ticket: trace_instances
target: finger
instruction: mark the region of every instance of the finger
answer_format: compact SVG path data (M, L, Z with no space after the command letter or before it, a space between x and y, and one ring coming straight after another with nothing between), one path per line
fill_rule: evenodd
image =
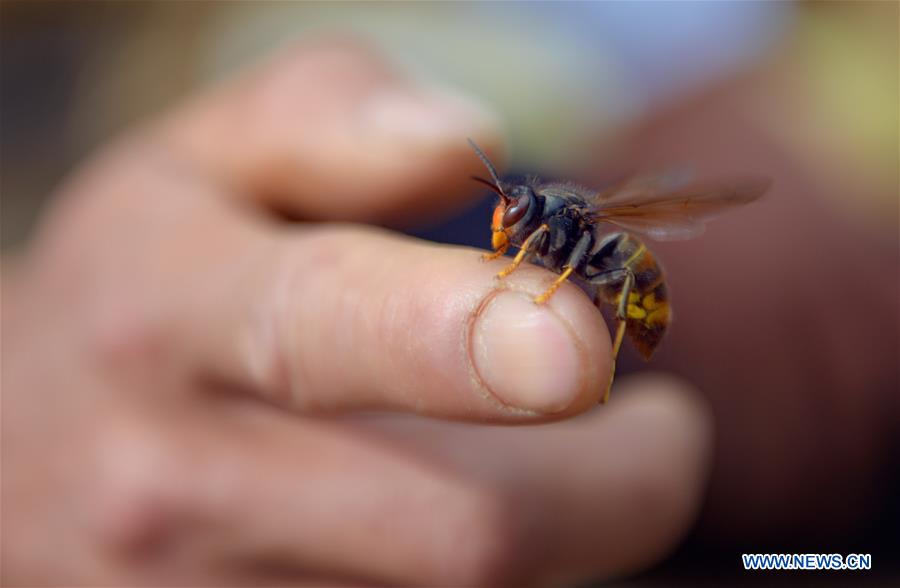
M540 516L536 509L558 508L554 516L543 518L544 528L535 541L530 535L520 537L525 547L544 556L535 561L535 576L578 578L617 576L644 569L667 556L686 534L695 519L705 489L712 450L712 419L698 392L684 382L661 377L648 376L625 381L615 391L622 396L617 413L600 411L555 431L528 437L529 460L519 460L519 477L513 488L530 488L544 496L544 504L536 504L524 495L523 518L532 520ZM502 448L493 461L499 461Z
M180 464L188 471L170 471L153 479L183 480L182 491L135 502L152 525L132 527L131 539L142 539L141 530L159 537L180 512L192 513L179 538L180 551L190 550L206 561L226 561L236 568L281 570L286 575L422 585L524 585L610 577L643 568L663 557L685 533L694 516L705 481L710 445L709 417L684 384L659 378L631 381L617 403L588 417L537 428L479 427L416 419L345 422L302 421L255 406L240 407L230 422L239 424L205 440L207 458ZM193 438L190 448L203 446Z
M408 484L450 500L459 499L457 489L443 486L417 464L349 434L345 427L321 421L304 421L238 395L222 396L220 402L178 403L178 411L169 411L174 405L154 406L103 430L88 452L93 493L79 516L85 543L93 548L81 574L102 585L329 586L365 586L373 571L347 562L349 553L363 551L379 529L357 527L374 521L359 520L355 516L392 497L393 489L373 486L370 494L356 492L386 474L399 484ZM323 531L336 525L348 531L346 541L339 543ZM396 566L386 565L381 570L396 570ZM431 506L424 499L417 508Z
M468 529L491 504L473 487L451 474L424 465L420 460L352 430L348 425L320 420L307 420L273 410L263 404L236 401L204 405L205 415L190 414L170 415L166 422L167 437L161 438L151 429L133 426L102 445L103 459L97 478L103 491L89 518L105 550L122 567L141 571L153 581L172 583L227 571L233 579L275 575L296 580L355 581L356 586L374 578L379 585L431 584L431 578L460 578L461 585L471 585L443 560L441 541L455 552L468 549L469 557L479 558L488 545L466 545Z
M494 499L493 507L468 529L468 539L477 545L495 547L470 573L492 585L523 585L527 583L570 585L589 579L609 578L641 570L664 558L687 532L694 520L705 489L712 449L712 417L697 391L682 381L656 375L628 378L615 388L616 401L583 417L535 428L471 427L451 423L392 418L370 420L367 426L404 445L415 449L415 453L470 480L477 480L482 491ZM452 549L444 554L445 560L456 561ZM434 542L421 546L426 551Z
M609 379L610 345L607 327L587 296L573 285L566 285L545 306L532 302L555 277L539 267L523 268L501 283L494 279L503 262L483 264L475 250L435 245L374 230L334 226L307 229L303 234L277 238L227 239L220 248L207 242L217 257L196 260L197 277L178 286L185 302L171 318L171 343L205 374L247 388L268 399L295 410L311 412L377 409L401 410L437 416L481 420L535 420L574 414L596 404Z
M405 78L378 57L372 47L346 40L298 43L174 113L157 127L157 137L174 152L218 179L236 187L239 194L306 219L377 220L421 217L422 213L436 215L461 205L476 191L468 176L483 171L480 161L471 152L465 138L472 137L490 152L500 146L497 120L482 106L463 95L425 87Z

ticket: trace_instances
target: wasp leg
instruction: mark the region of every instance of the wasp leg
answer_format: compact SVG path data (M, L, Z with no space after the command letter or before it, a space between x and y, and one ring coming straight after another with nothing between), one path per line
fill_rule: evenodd
M502 279L510 274L535 251L540 240L549 230L548 224L543 224L528 236L510 265L496 275Z
M534 301L537 304L542 304L548 301L549 299L561 285L574 271L574 268L570 267L565 267L563 273L549 286L545 292L535 298Z
M612 361L610 369L610 377L604 394L600 401L601 405L607 403L610 396L611 390L615 377L617 358L617 356L623 340L627 323L625 320L618 320L615 337L613 342L612 357Z
M502 246L491 253L486 253L481 256L481 260L484 262L491 261L500 257L504 255L509 248L509 243L507 242Z
M579 239L572 251L566 263L563 267L563 271L553 284L550 285L546 291L534 299L535 303L540 304L545 303L555 292L571 275L583 262L593 241L592 235L588 232L584 232Z
M627 324L627 312L630 295L635 283L635 277L633 271L627 268L622 268L603 273L592 279L592 283L602 285L622 281L622 287L620 291L616 311L617 326L612 348L612 362L610 370L610 376L607 387L599 403L604 404L608 401L615 375L617 358L624 336Z

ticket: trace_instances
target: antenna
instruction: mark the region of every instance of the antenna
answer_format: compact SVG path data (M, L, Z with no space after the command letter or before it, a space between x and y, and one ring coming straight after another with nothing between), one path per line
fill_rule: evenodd
M496 192L500 195L504 202L508 202L510 200L503 190L502 184L494 167L483 151L479 148L471 138L467 138L468 142L482 161L488 170L496 188ZM486 183L488 183L480 178L473 177L473 179Z

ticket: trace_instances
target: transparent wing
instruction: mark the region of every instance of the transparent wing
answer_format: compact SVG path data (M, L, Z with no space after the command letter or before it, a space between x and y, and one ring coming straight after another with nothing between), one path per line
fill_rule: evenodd
M691 239L703 233L707 221L730 208L757 200L772 183L766 178L752 177L702 184L690 183L685 174L677 173L657 176L647 176L621 183L596 194L590 203L589 217L596 222L606 222L659 241Z

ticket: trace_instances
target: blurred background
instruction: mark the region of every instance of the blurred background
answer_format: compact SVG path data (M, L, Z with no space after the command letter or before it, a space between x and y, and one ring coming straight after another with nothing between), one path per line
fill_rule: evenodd
M696 529L680 550L657 569L631 581L637 584L748 582L761 579L740 571L740 552L873 552L876 578L885 583L898 574L900 498L898 260L898 132L898 4L894 2L503 3L5 2L0 4L0 168L3 253L22 248L54 187L89 152L131 123L165 108L178 98L298 37L354 34L369 40L416 78L468 91L502 115L511 151L511 171L539 171L596 185L630 171L686 164L698 174L760 173L774 178L774 188L763 202L714 223L702 240L654 246L670 277L676 323L651 368L671 370L695 381L708 394L717 422L718 445L709 496ZM491 198L438 226L410 227L410 233L440 241L488 247ZM808 582L857 583L861 576L805 574ZM646 369L632 354L624 359L623 371ZM772 574L765 581L798 580Z

